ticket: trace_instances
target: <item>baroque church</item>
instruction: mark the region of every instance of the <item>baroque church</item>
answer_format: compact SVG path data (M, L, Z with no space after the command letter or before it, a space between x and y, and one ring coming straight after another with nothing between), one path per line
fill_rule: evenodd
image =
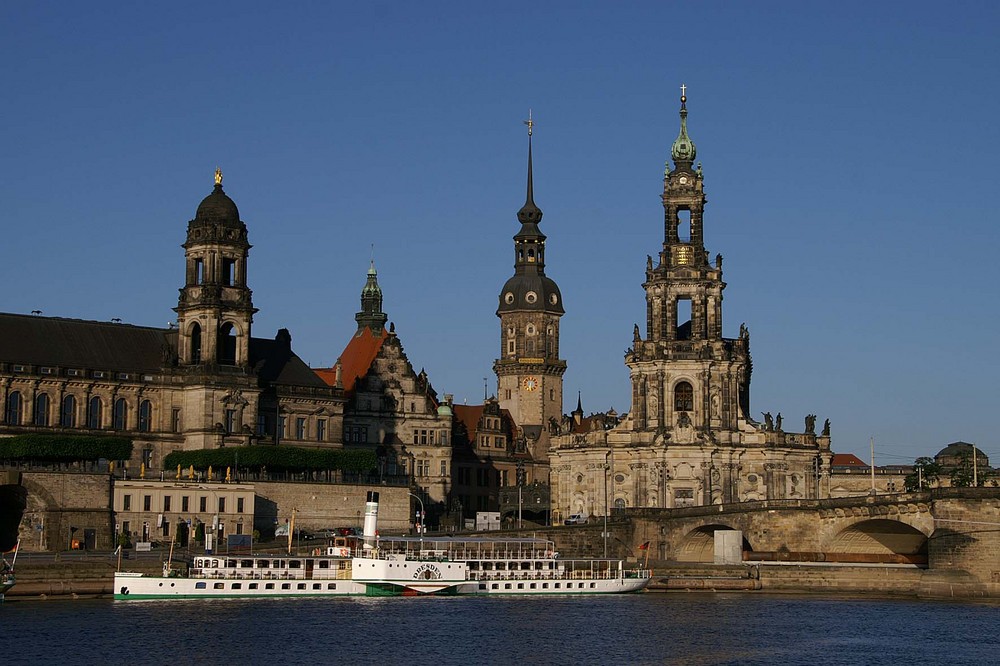
M345 398L343 388L326 384L292 351L290 332L283 328L271 339L252 337L252 323L255 312L249 281L249 235L235 202L223 191L221 171L216 170L214 190L198 205L194 219L188 222L176 324L167 329L35 315L0 313L0 435L31 433L121 434L134 440L133 460L121 462L138 474L140 467L162 469L162 459L172 451L265 443L282 443L313 447L340 445Z
M664 242L655 259L647 257L645 269L646 323L644 331L634 327L632 345L624 355L631 382L632 409L620 419L609 414L583 420L580 406L571 421L553 426L550 453L553 520L576 514L602 516L616 509L639 507L667 508L769 499L828 497L831 454L828 424L816 435L814 415L806 416L804 432L786 431L780 415L760 423L750 417L750 386L752 367L749 329L741 324L737 338L723 337L723 275L721 254L710 260L705 244L705 188L701 164L695 165L696 147L688 134L686 96L682 87L679 134L673 144L663 183Z

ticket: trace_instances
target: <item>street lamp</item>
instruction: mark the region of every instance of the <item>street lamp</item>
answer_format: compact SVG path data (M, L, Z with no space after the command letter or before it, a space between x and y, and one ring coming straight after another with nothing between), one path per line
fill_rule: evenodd
M608 545L607 541L608 537L608 526L607 528L609 509L608 484L608 475L610 470L609 459L612 452L609 447L609 449L605 456L605 463L603 467L604 471L604 494L605 504L603 537L604 543L604 557L607 558L608 554Z
M422 534L423 520L426 516L423 503L421 498L415 494L411 493L407 494L417 500L420 506L420 510L419 515L420 521L416 523L417 532L422 541Z

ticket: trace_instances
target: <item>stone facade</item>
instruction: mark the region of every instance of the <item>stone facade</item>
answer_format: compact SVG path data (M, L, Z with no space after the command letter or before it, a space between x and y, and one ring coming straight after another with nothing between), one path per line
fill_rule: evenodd
M632 408L619 422L602 420L601 426L583 430L560 422L550 450L553 519L575 513L599 515L628 507L676 507L769 499L826 497L829 488L830 442L828 423L820 435L815 434L815 415L807 416L803 433L785 431L781 415L765 414L763 424L751 418L749 392L752 369L749 328L741 324L738 338L723 337L722 256L711 262L705 246L704 208L707 201L701 167L694 168L695 146L687 132L686 96L681 98L681 131L672 148L673 168L666 170L662 198L664 209L664 242L656 260L647 256L645 275L646 331L634 326L632 346L625 357L632 385Z
M250 330L255 309L248 284L250 244L236 205L223 191L219 172L214 191L202 201L187 228L182 285L176 309L177 324L166 329L50 317L0 314L0 435L32 432L98 434L111 432L132 438L134 445L133 460L123 462L136 473L143 463L149 471L161 468L163 458L172 451L261 443L286 443L301 446L340 446L344 392L319 380L291 349L291 335L282 328L273 339L253 338Z

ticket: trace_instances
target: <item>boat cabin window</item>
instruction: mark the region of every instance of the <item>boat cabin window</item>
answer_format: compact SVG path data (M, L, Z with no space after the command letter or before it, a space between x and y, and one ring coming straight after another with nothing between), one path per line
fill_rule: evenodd
M499 570L505 570L506 568L506 563L504 562L497 562L496 565L496 569Z
M284 563L280 560L274 560L272 564L273 569L274 568L282 568L284 567Z
M253 560L241 560L240 562L240 566L246 568L252 568L253 566Z
M195 585L195 589L206 589L207 585L205 582L197 582Z
M281 589L283 590L287 590L291 589L290 584L291 583L284 583L281 585Z
M275 584L273 583L266 583L265 585L265 589L269 590L273 590L275 588Z
M302 562L299 560L291 560L288 564L288 568L290 568L297 569L302 568Z
M216 589L223 589L224 587L224 583L218 582L216 583L214 583L213 588Z
M249 583L248 585L248 589L254 590L258 589L258 583Z
M242 587L242 583L234 583L231 585L231 589L241 589Z
M321 569L326 569L330 568L330 562L326 560L320 560L318 563L318 567Z
M225 566L231 568L235 568L237 565L236 560L232 559L227 559L226 562Z
M256 566L259 568L269 568L269 561L267 560L258 560Z

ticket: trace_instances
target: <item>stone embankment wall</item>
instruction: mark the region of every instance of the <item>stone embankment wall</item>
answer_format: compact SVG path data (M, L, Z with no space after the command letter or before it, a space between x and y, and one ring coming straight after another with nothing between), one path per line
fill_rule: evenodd
M88 530L93 530L94 540L93 547L102 550L114 549L113 525L111 521L111 480L109 474L90 474L74 472L47 472L25 471L22 475L22 484L28 491L27 506L22 520L20 532L21 546L25 551L56 550L67 549L74 539L83 543Z
M286 520L290 520L294 508L296 527L306 530L315 530L345 526L362 527L364 518L367 491L372 490L379 491L380 497L378 526L380 533L388 534L405 532L411 523L410 512L411 500L408 489L404 487L348 485L284 482L254 482L255 494L255 528L264 533L273 532L275 526L284 524Z

